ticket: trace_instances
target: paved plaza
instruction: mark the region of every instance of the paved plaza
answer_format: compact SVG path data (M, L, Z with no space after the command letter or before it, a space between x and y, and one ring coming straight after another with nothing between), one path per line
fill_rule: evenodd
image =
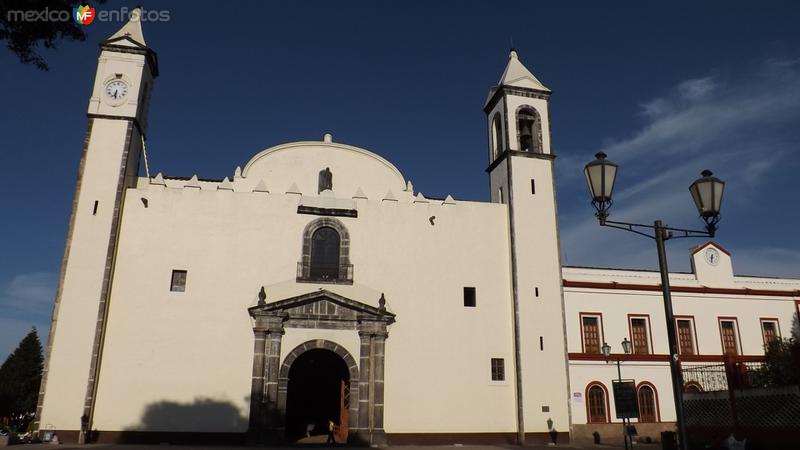
M17 447L21 450L52 450L56 447L60 450L163 450L167 447L174 447L183 450L236 450L263 449L267 448L275 450L307 450L327 448L340 448L345 449L368 448L370 447L353 447L341 445L334 446L318 445L300 445L279 447L211 446L176 445L78 445L27 444ZM523 448L527 450L563 449L567 450L590 449L610 449L623 448L622 446L604 445L576 446L565 445L547 446L527 446L521 447L512 445L502 446L476 445L449 445L447 446L392 446L380 448L393 448L401 450L511 450ZM654 450L661 449L660 445L654 444L636 444L633 449L646 450Z

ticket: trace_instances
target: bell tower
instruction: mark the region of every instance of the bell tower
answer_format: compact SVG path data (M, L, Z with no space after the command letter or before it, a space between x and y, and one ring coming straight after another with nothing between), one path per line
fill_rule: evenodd
M564 309L553 161L555 157L551 149L549 102L551 92L520 61L516 51L512 49L505 69L497 85L491 89L484 107L489 133L489 167L491 202L507 204L511 257L511 278L514 319L515 367L517 395L518 439L524 443L525 434L548 432L548 427L564 433L570 430L569 394Z
M158 70L156 53L145 44L140 22L141 10L137 8L131 12L129 21L118 31L100 44L100 53L88 108L88 127L85 137L54 307L35 421L38 429L54 429L68 436L74 433L82 442L85 437L80 428L91 429L95 395L105 332L107 308L113 280L118 233L122 215L126 189L135 186L143 143L147 130L147 111L150 92Z

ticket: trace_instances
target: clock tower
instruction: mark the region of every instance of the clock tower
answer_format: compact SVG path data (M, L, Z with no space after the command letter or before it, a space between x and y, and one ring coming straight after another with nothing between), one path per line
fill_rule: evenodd
M149 95L158 70L156 53L146 45L140 24L141 10L137 8L132 11L128 22L118 31L100 44L100 54L88 108L88 125L79 166L76 189L56 296L35 421L39 429L53 429L79 434L79 441L86 441L82 429L91 429L95 394L99 375L99 361L102 355L108 305L114 269L118 235L126 190L135 185L138 176L140 156L147 131L147 114Z

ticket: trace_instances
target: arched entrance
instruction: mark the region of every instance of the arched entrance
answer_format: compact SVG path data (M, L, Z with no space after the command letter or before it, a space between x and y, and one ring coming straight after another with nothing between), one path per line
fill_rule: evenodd
M307 416L294 412L296 408L304 409L301 395L299 400L292 399L292 412L287 414L290 378L303 379L316 371L308 367L321 364L327 368L323 373L338 373L339 381L346 380L350 383L341 385L337 397L340 405L338 419L340 428L339 441L381 444L387 442L383 427L385 342L388 337L388 326L395 322L395 315L386 310L386 299L381 294L376 307L321 289L297 296L269 303L265 302L265 289L259 295L259 303L247 309L253 320L254 344L248 439L253 443L278 443L287 441L299 432L303 437L309 423L299 424ZM304 342L288 352L281 349L285 328L301 328L310 333L315 329L351 330L357 333L358 345L358 362L342 345L323 339L315 339ZM318 352L308 355L309 361L303 362L303 355L314 350L325 350L339 357L338 363ZM293 383L292 394L303 390L301 382L299 388ZM330 407L321 407L323 415L330 415ZM341 376L341 362L348 372ZM327 381L318 381L320 385L327 385Z
M358 393L359 373L356 361L346 349L333 342L320 339L305 342L288 353L281 366L278 378L278 402L283 413L283 440L288 441L297 441L308 436L323 435L327 434L328 421L333 420L337 429L336 438L337 442L343 443L348 441L350 431L355 428L358 417L359 397Z
M349 401L348 400L350 377L348 367L340 356L329 350L320 348L309 350L300 355L291 365L288 378L285 431L287 440L296 441L309 436L327 434L329 419L334 422L339 431L343 422L347 428ZM346 441L346 436L339 434L338 441Z

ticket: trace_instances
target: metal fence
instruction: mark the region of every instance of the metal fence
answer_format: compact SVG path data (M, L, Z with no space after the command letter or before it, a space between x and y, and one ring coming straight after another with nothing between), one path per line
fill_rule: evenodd
M732 361L727 363L698 366L682 366L682 372L684 384L688 391L714 392L735 389L748 389L768 386L768 375L763 362L750 362Z

